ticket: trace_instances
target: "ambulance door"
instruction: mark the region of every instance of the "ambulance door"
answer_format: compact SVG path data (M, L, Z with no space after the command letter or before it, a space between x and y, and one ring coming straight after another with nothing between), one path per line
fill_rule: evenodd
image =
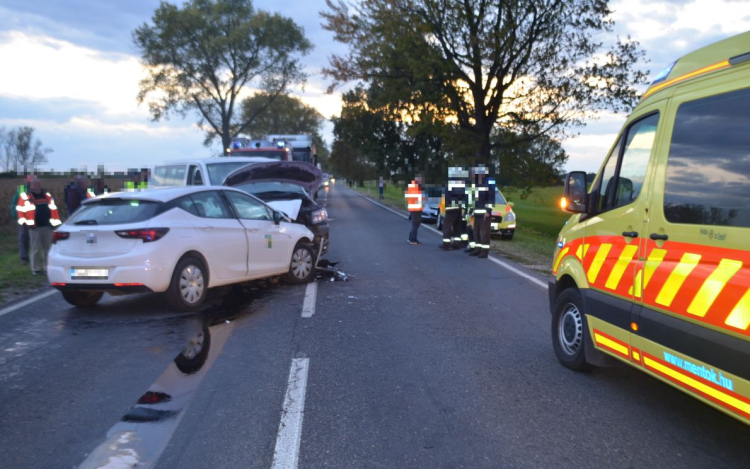
M666 139L665 157L657 169L648 225L645 233L645 263L638 272L642 285L643 308L638 318L637 346L642 356L640 363L647 371L700 398L710 404L750 422L750 239L750 89L746 78L675 95L670 106L672 124Z
M657 103L647 108L642 109L624 130L594 184L589 199L593 211L586 221L585 242L582 251L583 263L589 285L583 292L587 306L587 320L590 336L595 347L606 351L624 360L630 360L630 332L631 314L636 302L633 289L637 264L642 252L643 236L648 213L648 191L650 164L660 120L663 103Z

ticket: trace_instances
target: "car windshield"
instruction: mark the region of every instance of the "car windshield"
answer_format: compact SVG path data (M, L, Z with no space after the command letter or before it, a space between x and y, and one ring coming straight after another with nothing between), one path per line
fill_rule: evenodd
M507 202L503 196L497 188L495 190L495 204L507 204Z
M225 162L210 163L206 165L211 185L221 185L229 174L240 168L250 165L253 163L243 162L239 162L223 161Z
M307 195L305 189L300 186L295 184L271 181L265 181L263 182L258 182L254 183L252 182L239 185L235 187L251 194L257 195L269 193L289 193Z
M443 188L439 187L426 187L425 192L426 190L427 197L432 198L438 198L442 197L443 193Z
M110 225L141 222L150 219L156 214L157 210L161 203L160 202L126 199L107 199L86 204L67 221L67 225Z

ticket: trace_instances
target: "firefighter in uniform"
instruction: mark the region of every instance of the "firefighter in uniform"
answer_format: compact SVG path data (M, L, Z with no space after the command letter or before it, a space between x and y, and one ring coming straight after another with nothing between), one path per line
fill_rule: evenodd
M439 247L444 250L448 250L459 249L462 240L461 235L461 215L465 192L464 174L462 168L452 166L449 170L449 176L448 187L445 193L445 218L443 222L443 242Z
M489 179L487 175L487 169L484 167L478 167L476 171L477 182L476 187L476 193L474 207L474 236L475 248L469 255L481 258L488 258L490 246L491 228L491 215L495 200L495 188L494 181Z
M16 208L19 225L26 225L29 230L31 250L30 257L31 270L34 275L38 275L46 271L47 255L51 247L52 231L61 224L57 207L50 193L43 190L39 179L35 178L29 182L29 191L21 193Z
M465 199L465 214L464 218L467 247L464 252L470 254L475 250L476 246L473 230L468 223L473 217L474 203L476 196L476 173L475 175L476 168L472 167L469 173L469 177L467 181L467 185Z

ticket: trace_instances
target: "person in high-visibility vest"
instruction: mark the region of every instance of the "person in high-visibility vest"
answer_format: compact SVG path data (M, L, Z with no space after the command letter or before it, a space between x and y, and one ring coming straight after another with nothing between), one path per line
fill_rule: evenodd
M21 262L25 264L29 263L29 257L30 241L28 229L25 223L19 223L18 224L17 235L19 247L19 253ZM18 220L21 216L18 211L18 207L23 205L20 199L22 194L28 192L28 183L35 177L32 175L27 175L24 184L18 186L15 194L11 202L11 207L12 216Z
M463 201L466 189L464 180L466 171L459 167L450 167L448 171L449 175L448 186L445 191L445 218L443 221L443 242L438 246L444 250L459 249L462 240L461 235L461 214Z
M16 209L18 216L18 225L26 225L29 231L31 252L30 257L31 270L34 275L39 275L46 271L47 255L51 247L53 229L61 224L58 209L51 194L42 189L41 182L37 177L29 182L29 191L21 193L19 199L19 204Z
M420 176L416 176L414 180L408 185L405 195L407 204L407 208L411 215L412 227L409 235L408 242L413 245L423 244L418 241L417 234L421 222L421 218L424 202L423 204L424 198L422 191L422 180Z
M488 172L486 167L480 166L476 171L477 175L476 194L474 208L474 236L475 248L469 255L481 258L488 258L490 248L491 230L491 214L495 200L495 180L488 178Z

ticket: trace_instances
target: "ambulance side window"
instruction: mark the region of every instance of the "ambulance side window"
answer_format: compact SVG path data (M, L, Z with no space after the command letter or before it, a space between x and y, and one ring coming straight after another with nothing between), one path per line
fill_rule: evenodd
M636 200L642 189L655 137L659 117L659 113L648 116L633 123L621 137L611 154L602 172L602 176L597 191L599 195L597 207L599 213L629 204Z
M668 157L664 201L664 215L669 222L687 224L744 227L750 227L750 87L680 104L676 114L674 129Z

